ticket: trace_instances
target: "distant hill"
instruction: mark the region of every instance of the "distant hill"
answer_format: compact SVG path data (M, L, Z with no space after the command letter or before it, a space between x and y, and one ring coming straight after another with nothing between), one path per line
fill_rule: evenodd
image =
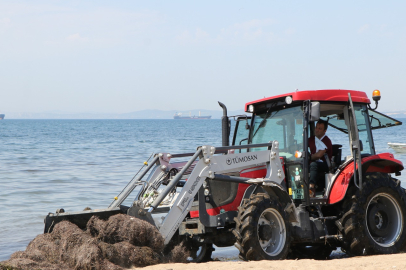
M213 119L220 119L223 114L222 110L202 110L180 111L171 110L167 111L161 110L143 110L127 113L123 113L119 114L115 113L107 114L109 113L68 113L58 112L36 113L6 113L5 119L173 119L173 115L176 113L182 113L183 116L198 116L200 111L201 115L211 115ZM240 110L234 111L228 111L228 116L234 115L247 114Z

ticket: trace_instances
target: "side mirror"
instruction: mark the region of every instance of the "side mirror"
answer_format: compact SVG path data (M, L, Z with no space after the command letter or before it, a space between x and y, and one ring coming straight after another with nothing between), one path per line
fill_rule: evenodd
M310 117L309 121L318 121L320 118L320 103L318 102L311 102Z

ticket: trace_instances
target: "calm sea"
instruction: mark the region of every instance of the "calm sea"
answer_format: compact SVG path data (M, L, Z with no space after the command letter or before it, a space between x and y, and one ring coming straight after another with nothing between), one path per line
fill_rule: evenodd
M0 122L0 261L8 259L11 254L19 250L24 250L28 243L37 235L43 233L43 220L47 213L63 207L66 211L79 211L87 207L94 209L107 208L114 198L142 166L152 153L165 152L173 153L194 152L199 145L221 146L221 120L97 120L13 120L7 119ZM394 152L387 147L387 142L406 142L406 126L401 126L374 131L374 136L377 152ZM334 144L342 139L343 135L331 130L327 130ZM406 155L396 154L394 155L406 164ZM406 179L401 176L402 182Z

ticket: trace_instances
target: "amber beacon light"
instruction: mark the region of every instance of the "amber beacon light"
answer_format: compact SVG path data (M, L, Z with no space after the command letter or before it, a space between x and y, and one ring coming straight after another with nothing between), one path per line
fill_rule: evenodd
M376 101L376 102L380 100L381 97L380 92L379 90L374 90L372 96L374 101Z
M368 106L370 110L376 110L378 106L378 101L381 99L380 90L376 90L378 89L374 90L372 94L372 98L375 102L375 108L371 108L371 107L369 104Z

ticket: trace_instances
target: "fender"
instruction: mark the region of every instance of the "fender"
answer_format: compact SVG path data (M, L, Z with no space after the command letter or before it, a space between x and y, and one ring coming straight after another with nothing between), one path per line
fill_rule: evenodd
M237 211L245 195L247 190L251 186L248 184L244 184L240 183L242 184L238 184L238 189L233 201L231 203L217 207L213 208L206 209L208 215L213 216L219 215L222 210L227 211ZM262 165L251 168L245 169L240 172L240 177L253 178L260 178L265 177L267 171L266 169L266 165ZM190 212L191 218L195 218L199 217L199 210L194 210Z
M208 216L216 216L220 214L222 210L227 211L237 211L239 206L241 205L244 199L249 198L252 193L256 190L256 186L253 186L249 184L238 184L238 189L232 202L218 207L206 209ZM253 178L262 178L266 177L267 171L267 166L264 164L260 165L240 171L240 177ZM195 218L199 217L199 210L194 210L190 212L191 218ZM280 159L284 173L286 174L285 167L285 163L283 157L280 157ZM284 200L288 200L285 198L284 196ZM286 178L284 180L286 183Z
M285 205L286 205L293 202L291 198L286 191L284 187L278 184L274 183L270 183L270 185L263 185L262 188L270 195L276 196L279 200L281 202Z
M362 167L363 173L373 172L390 173L398 173L404 169L403 163L400 161L394 158L394 155L390 153L382 153L362 158ZM333 184L329 194L328 195L327 204L333 204L338 202L343 199L347 191L350 182L353 178L354 171L353 162L351 162L346 165L336 177Z

